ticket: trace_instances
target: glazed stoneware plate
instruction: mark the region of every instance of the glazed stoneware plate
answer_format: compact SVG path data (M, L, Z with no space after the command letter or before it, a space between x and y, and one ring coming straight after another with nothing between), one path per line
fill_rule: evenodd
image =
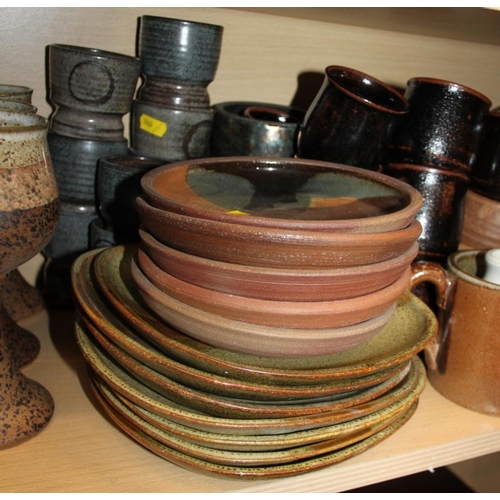
M321 428L363 417L378 411L390 405L413 389L421 373L419 361L412 360L408 376L396 387L367 403L333 412L317 413L292 417L258 418L239 418L221 417L194 410L165 397L144 384L96 346L95 342L77 324L75 328L78 345L91 372L109 386L113 393L117 394L140 407L172 422L202 431L234 436L254 436L283 435L289 433Z
M115 412L126 420L130 424L164 445L189 456L213 463L222 465L251 467L284 464L312 458L316 456L335 451L360 441L378 432L397 421L417 401L413 399L400 401L376 414L340 424L337 435L329 439L318 441L313 444L304 444L291 448L276 451L230 450L222 450L197 444L178 436L173 435L143 418L133 411L111 392L97 382L92 383L94 393L104 410Z
M171 435L177 436L194 444L221 450L244 451L261 451L282 450L315 443L339 437L347 431L352 431L354 426L363 425L376 419L383 418L389 413L418 399L426 383L425 368L420 360L415 361L415 365L405 381L399 386L380 398L379 402L385 401L379 410L375 410L369 414L324 427L278 435L253 435L224 434L194 429L165 418L134 403L122 395L114 392L103 382L99 382L99 387L114 398L118 399L134 413L154 426L167 432ZM95 382L99 378L94 375Z
M293 269L309 269L343 267L371 264L395 258L409 250L421 234L423 228L415 218L405 227L390 231L366 233L338 232L323 232L304 230L268 228L198 218L166 211L155 207L142 198L138 197L135 205L143 226L160 241L180 251L215 260L245 265Z
M368 437L361 437L359 441L349 444L338 450L321 452L321 444L316 445L319 450L317 456L291 463L264 466L244 466L220 464L186 454L164 444L139 428L136 420L132 423L120 413L116 411L101 398L100 401L106 413L118 428L138 443L166 460L186 469L211 475L237 479L267 479L293 476L317 470L346 460L371 448L390 436L407 423L416 410L418 403L417 401L405 411L403 411L401 417L383 429ZM145 422L141 422L142 427L147 426L151 434L156 434L157 430Z
M88 260L77 262L73 282L73 291L79 316L89 330L94 331L97 338L103 336L142 364L186 386L206 392L241 399L264 401L305 402L318 402L351 391L359 391L365 388L373 388L362 396L358 394L358 400L363 397L366 401L380 394L384 387L373 387L392 377L405 369L407 361L361 377L343 378L328 380L318 384L283 385L269 381L264 377L259 381L247 381L234 379L227 375L223 376L203 371L180 362L162 352L119 319L99 295L94 288L90 271L91 255Z
M241 380L261 382L264 376L269 383L273 381L287 386L301 384L318 384L345 378L365 376L404 362L423 349L437 332L437 320L431 310L419 299L409 292L405 292L399 300L395 313L384 329L366 344L340 354L310 358L281 359L239 354L213 347L182 334L170 326L149 310L141 298L131 275L131 262L137 250L135 246L118 246L110 248L97 250L81 255L74 263L74 274L78 273L78 266L91 257L97 286L122 319L168 355L186 364L208 372Z
M405 252L393 259L368 265L327 269L294 269L247 266L207 259L180 251L163 244L142 227L139 231L142 248L161 269L177 278L202 287L225 293L267 300L298 301L329 301L356 297L374 292L391 284L400 277L418 254L418 241Z
M190 160L156 168L143 176L141 183L144 196L150 204L163 210L198 218L231 223L239 225L251 225L259 228L294 229L329 232L353 232L366 233L391 231L407 227L422 205L422 197L416 189L403 182L382 174L355 167L311 160L292 158L272 158L247 156Z
M409 265L399 278L389 285L374 292L357 297L327 301L288 301L253 298L219 292L184 281L164 271L153 262L146 253L139 249L135 262L145 277L159 290L169 298L209 313L233 320L272 327L296 329L331 329L358 324L369 320L389 309L408 286L410 281L411 269Z
M410 368L409 364L403 367L388 380L365 390L337 394L325 401L317 402L267 402L251 401L217 395L190 388L173 380L137 361L115 345L108 341L91 325L84 326L80 322L79 327L81 336L86 335L88 343L101 358L107 358L109 362L116 363L142 383L159 394L185 407L204 413L225 418L289 418L314 414L327 413L333 414L351 407L366 403L382 395L400 383L407 375Z
M234 320L193 307L168 296L155 286L142 272L133 259L132 264L132 276L143 299L151 310L172 326L184 333L210 345L235 352L274 358L288 358L311 357L342 352L353 348L369 340L382 330L394 313L395 304L373 318L357 324L336 328L306 329L272 327Z

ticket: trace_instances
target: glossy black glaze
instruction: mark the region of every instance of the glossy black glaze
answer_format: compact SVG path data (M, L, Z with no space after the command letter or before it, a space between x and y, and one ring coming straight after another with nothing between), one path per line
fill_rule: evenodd
M492 102L485 96L474 90L459 84L431 78L413 78L408 81L405 96L410 104L410 111L395 131L388 153L388 163L406 163L459 171L470 174L478 149L485 120Z
M476 160L473 166L471 176L471 189L481 195L500 202L500 109L491 112L486 119L483 136L480 143Z
M370 76L353 69L330 65L326 70L324 83L307 112L299 131L297 148L299 157L322 160L351 165L373 170L377 170L381 164L385 164L384 153L393 130L400 120L408 111L408 102L397 90Z

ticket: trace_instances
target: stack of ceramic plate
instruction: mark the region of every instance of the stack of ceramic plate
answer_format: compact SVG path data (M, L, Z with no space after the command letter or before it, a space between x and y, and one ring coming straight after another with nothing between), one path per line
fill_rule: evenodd
M151 311L138 293L132 273L132 263L137 255L137 247L131 246L94 250L79 257L72 267L73 292L78 313L76 328L78 343L87 363L95 395L110 418L133 439L160 456L183 467L201 472L237 478L270 478L300 474L342 461L376 445L406 423L415 410L426 380L424 367L417 354L429 341L436 331L436 318L421 301L408 292L402 294L390 319L377 336L357 347L340 353L311 357L284 358L256 356L224 349L204 343L175 329Z
M378 173L343 165L300 159L244 157L228 157L195 160L167 165L148 172L142 179L143 197L136 201L143 228L141 232L142 245L131 271L139 291L149 307L170 324L184 333L212 345L243 353L274 357L315 356L343 351L365 342L380 332L393 314L398 299L409 284L411 263L418 251L417 239L422 229L414 217L422 203L421 195L408 184Z

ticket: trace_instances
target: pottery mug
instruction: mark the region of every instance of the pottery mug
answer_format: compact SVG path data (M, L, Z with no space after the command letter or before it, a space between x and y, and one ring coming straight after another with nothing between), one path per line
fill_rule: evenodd
M413 264L411 283L412 287L424 282L430 282L435 286L437 293L437 314L439 326L438 333L425 349L425 355L430 383L439 392L448 399L471 410L481 413L500 416L500 337L498 329L498 312L500 308L500 285L484 280L487 271L486 256L489 251L477 250L457 251L449 256L446 269L439 265L431 262L420 262Z
M385 163L385 153L392 133L399 121L409 110L408 102L400 92L373 77L356 70L340 66L328 66L325 71L324 83L308 109L298 134L297 147L299 157L333 162L355 166L372 170L379 170L379 166Z
M434 78L416 77L409 80L404 94L410 105L409 113L404 117L394 134L388 150L388 163L409 163L431 167L456 171L469 175L476 157L485 122L491 103L490 99L475 90L460 84Z

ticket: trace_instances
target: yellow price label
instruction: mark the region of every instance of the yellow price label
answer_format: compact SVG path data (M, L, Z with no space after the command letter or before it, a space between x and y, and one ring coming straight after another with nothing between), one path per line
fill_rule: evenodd
M141 114L139 121L140 130L141 129L157 137L163 137L167 131L167 124L164 122L146 114Z
M226 212L230 214L241 215L248 215L248 213L243 211L241 211L237 209L235 210L233 210Z

